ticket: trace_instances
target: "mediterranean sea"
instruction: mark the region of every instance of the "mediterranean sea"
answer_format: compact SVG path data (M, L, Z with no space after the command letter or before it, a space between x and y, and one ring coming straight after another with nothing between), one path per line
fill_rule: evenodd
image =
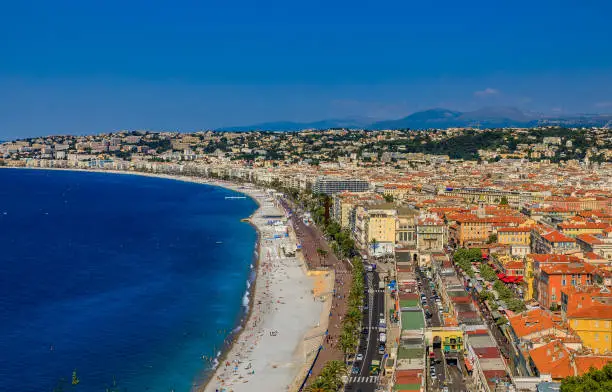
M0 390L27 391L104 391L116 382L116 391L189 391L193 385L202 382L214 356L223 348L224 341L245 315L244 296L252 271L257 234L252 226L239 220L251 215L257 207L251 198L226 200L224 196L237 196L235 192L218 187L143 176L80 172L10 169L0 169ZM71 385L74 370L79 381L77 385Z

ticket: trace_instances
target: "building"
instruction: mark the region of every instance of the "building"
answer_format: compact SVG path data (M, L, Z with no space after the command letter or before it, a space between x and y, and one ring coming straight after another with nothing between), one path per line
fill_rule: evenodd
M532 230L532 237L531 244L533 253L546 254L562 254L572 252L577 250L576 240L557 231L551 231L543 233L537 230Z
M563 222L557 225L560 231L564 234L571 237L575 237L581 234L600 234L610 226L606 223L600 222L576 221L578 222Z
M504 215L486 216L482 208L475 214L469 213L464 213L448 214L447 219L451 222L455 222L451 226L452 230L451 237L455 243L461 246L475 246L483 244L487 242L492 234L496 234L500 228L517 227L527 219L518 216Z
M538 275L538 300L544 308L557 307L561 304L561 293L562 289L570 286L588 286L593 284L593 276L597 269L589 263L571 262L569 263L548 263L540 266L540 272Z
M313 188L313 193L331 195L344 191L355 192L364 192L370 189L369 181L358 179L331 177L318 177L315 182Z
M404 248L408 248L415 247L417 241L416 222L418 214L418 210L402 207L397 208L396 242L397 244Z
M416 220L417 250L420 252L439 252L443 250L448 241L448 230L443 220L435 214L421 214Z
M583 252L592 252L600 256L605 259L609 262L612 262L612 230L608 230L605 235L585 234L580 234L576 236L577 244Z
M372 256L380 256L394 253L396 234L396 223L397 213L396 208L393 204L385 203L386 204L368 205L358 205L355 211L355 238L358 246Z
M562 289L561 300L561 308L569 326L581 339L584 345L592 350L597 354L612 354L612 293L610 289L604 287L592 286L571 286Z

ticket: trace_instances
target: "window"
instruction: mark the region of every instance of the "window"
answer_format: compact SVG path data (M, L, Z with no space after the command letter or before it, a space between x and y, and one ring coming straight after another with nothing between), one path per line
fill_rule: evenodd
M594 322L594 327L597 328L599 327L599 323L596 319Z
M575 320L573 321L574 327L578 327L578 322L579 324L578 320Z
M595 341L599 341L599 334L597 333L594 334L594 339Z

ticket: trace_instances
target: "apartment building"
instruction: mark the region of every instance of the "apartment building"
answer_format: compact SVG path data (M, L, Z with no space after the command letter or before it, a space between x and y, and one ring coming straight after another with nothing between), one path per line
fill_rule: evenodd
M591 264L579 262L571 262L569 263L548 263L540 265L538 277L538 300L543 307L548 308L552 306L558 307L561 303L561 292L563 288L570 286L587 286L593 284L593 278L596 268Z
M612 354L612 292L609 288L597 286L571 286L562 288L561 299L561 308L569 326L581 339L584 345L592 350L597 354Z
M546 232L543 233L537 230L532 230L531 239L531 249L533 253L546 254L563 254L572 252L577 250L576 240L561 233L555 230Z
M318 177L315 181L313 188L313 192L316 194L320 194L333 195L333 194L345 191L354 192L364 192L370 189L370 184L367 180L352 178L324 177Z

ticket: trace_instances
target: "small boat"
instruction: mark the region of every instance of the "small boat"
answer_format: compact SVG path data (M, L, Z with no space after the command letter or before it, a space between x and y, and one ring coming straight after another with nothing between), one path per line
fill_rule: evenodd
M224 242L220 241L216 241L216 244L221 244Z
M225 198L226 200L231 199L246 199L246 196L226 196Z

